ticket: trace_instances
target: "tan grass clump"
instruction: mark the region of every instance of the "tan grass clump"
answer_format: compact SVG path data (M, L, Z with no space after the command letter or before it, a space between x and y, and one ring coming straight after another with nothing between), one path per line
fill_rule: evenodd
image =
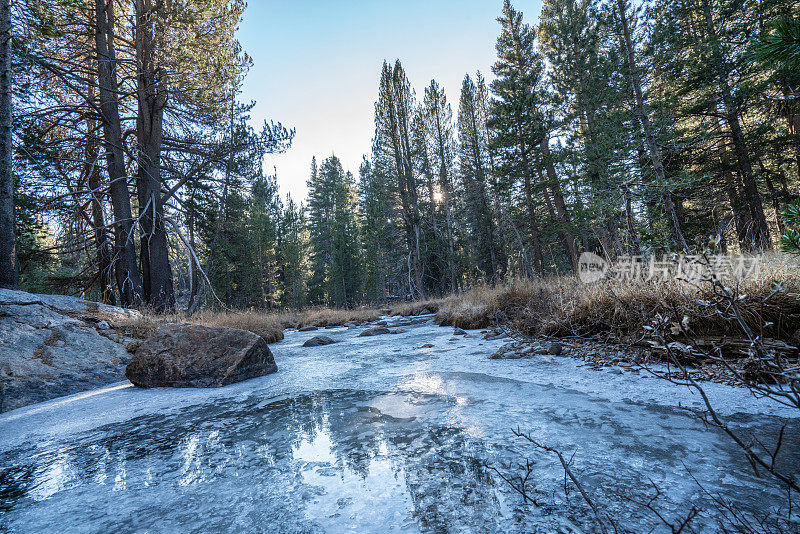
M186 321L196 324L213 327L224 327L250 331L264 338L267 343L272 343L282 340L284 337L283 330L297 323L292 314L276 313L266 313L252 310L229 312L215 312L203 310L194 315Z
M436 313L439 309L445 299L429 299L425 300L399 303L392 306L391 309L390 314L394 316L403 316L405 317L421 315L427 313Z
M152 336L159 327L169 323L178 322L174 316L160 316L144 314L136 318L118 320L113 323L115 329L125 335L140 340L144 340Z
M526 335L579 336L630 340L645 333L643 327L651 324L657 314L679 320L686 318L693 334L703 336L742 336L742 331L730 305L722 301L718 307L705 304L716 300L710 284L681 281L610 281L585 285L573 277L552 277L538 280L514 280L496 287L481 286L443 299L437 314L438 323L465 328L483 328L493 325L506 325ZM738 296L737 306L744 321L762 336L789 340L800 328L800 272L795 261L782 255L767 257L758 276L728 284Z
M350 309L337 309L321 308L306 311L301 313L299 318L298 327L311 326L323 327L332 326L341 326L349 323L360 324L376 321L380 318L380 313L378 310L366 308Z

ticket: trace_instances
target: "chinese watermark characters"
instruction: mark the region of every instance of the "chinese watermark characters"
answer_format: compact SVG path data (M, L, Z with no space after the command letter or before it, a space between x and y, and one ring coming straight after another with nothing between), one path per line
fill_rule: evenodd
M758 275L761 264L761 258L757 256L698 255L632 256L621 256L612 264L596 254L585 252L579 257L578 274L580 280L586 284L605 280L622 282L629 281L659 281L664 282L672 280L698 281L712 277L723 280L741 280Z

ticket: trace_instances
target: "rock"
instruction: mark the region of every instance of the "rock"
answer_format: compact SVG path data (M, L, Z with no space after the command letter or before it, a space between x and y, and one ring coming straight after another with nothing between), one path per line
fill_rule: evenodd
M527 352L531 354L540 355L551 355L558 356L562 354L563 350L563 346L559 343L555 342L551 342L544 347L539 346L530 348Z
M359 337L367 337L387 334L391 334L393 332L389 328L383 327L376 327L374 328L370 328L365 330L359 334Z
M314 326L305 326L298 329L299 332L307 332L314 331L318 330L318 327Z
M420 349L434 348L436 346L433 344L428 343L421 346L420 345Z
M430 315L434 313L430 310L426 308L425 308L419 312L419 315Z
M141 346L142 342L141 340L134 340L126 344L126 351L131 354L135 353L137 349Z
M60 295L42 295L4 289L0 289L0 412L59 397L97 388L124 380L124 369L130 357L125 345L96 327L99 323L140 317L139 312L91 302L79 298Z
M490 356L490 359L521 359L529 356L534 349L529 347L526 347L524 343L518 342L511 342L513 343L508 343L499 348L495 353Z
M96 323L105 316L111 319L132 319L142 316L138 311L125 309L114 306L87 301L80 298L63 295L35 294L19 291L0 289L0 308L14 306L41 306L66 316L74 317L91 316Z
M503 350L502 348L490 356L490 359L500 359L509 360L525 358L526 354L522 352L513 350Z
M125 370L125 375L135 386L144 388L159 387L219 387L276 372L277 368L272 354L265 340L252 332L229 328L204 326L189 324L173 324L160 327L154 335L139 347Z
M380 326L388 326L388 322L385 320L381 320L376 322L375 321L375 325Z
M466 331L460 328L455 328L454 331L454 335L468 335Z
M112 327L110 325L106 320L102 320L97 323L96 327L100 330L108 330Z
M337 341L327 336L322 335L311 338L304 343L302 347L315 347L328 345L336 343Z

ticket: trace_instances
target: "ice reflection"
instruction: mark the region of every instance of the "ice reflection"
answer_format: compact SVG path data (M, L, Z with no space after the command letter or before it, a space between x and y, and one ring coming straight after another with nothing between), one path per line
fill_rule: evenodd
M125 529L114 518L123 518L142 529L184 525L212 524L224 530L362 530L382 524L385 531L475 528L502 530L495 487L486 480L482 465L487 449L481 441L472 438L457 426L432 425L426 415L459 408L454 397L417 393L375 393L336 391L266 402L254 399L241 405L229 400L174 416L145 416L85 433L66 446L1 452L0 491L0 531L24 526L26 530L46 529L57 518L65 524L92 530Z

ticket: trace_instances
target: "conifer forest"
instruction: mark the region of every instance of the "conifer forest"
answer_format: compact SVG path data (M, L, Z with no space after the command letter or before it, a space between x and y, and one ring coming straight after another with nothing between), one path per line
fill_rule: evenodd
M315 306L346 307L444 295L480 284L571 273L584 250L609 258L662 251L689 252L713 235L725 250L753 251L797 246L797 198L800 185L800 81L797 2L786 0L695 0L636 2L625 0L545 0L539 20L528 19L507 0L499 14L495 61L490 73L465 72L460 93L447 95L436 80L410 82L401 62L388 59L375 69L375 127L371 150L358 169L345 169L335 156L322 154L308 163L308 199L294 199L280 194L277 176L262 166L263 156L291 149L294 130L277 122L253 125L239 91L252 63L235 36L246 5L241 0L113 1L22 0L3 7L5 28L14 36L3 48L2 237L2 286L85 295L105 302L163 310L204 306L269 309Z

